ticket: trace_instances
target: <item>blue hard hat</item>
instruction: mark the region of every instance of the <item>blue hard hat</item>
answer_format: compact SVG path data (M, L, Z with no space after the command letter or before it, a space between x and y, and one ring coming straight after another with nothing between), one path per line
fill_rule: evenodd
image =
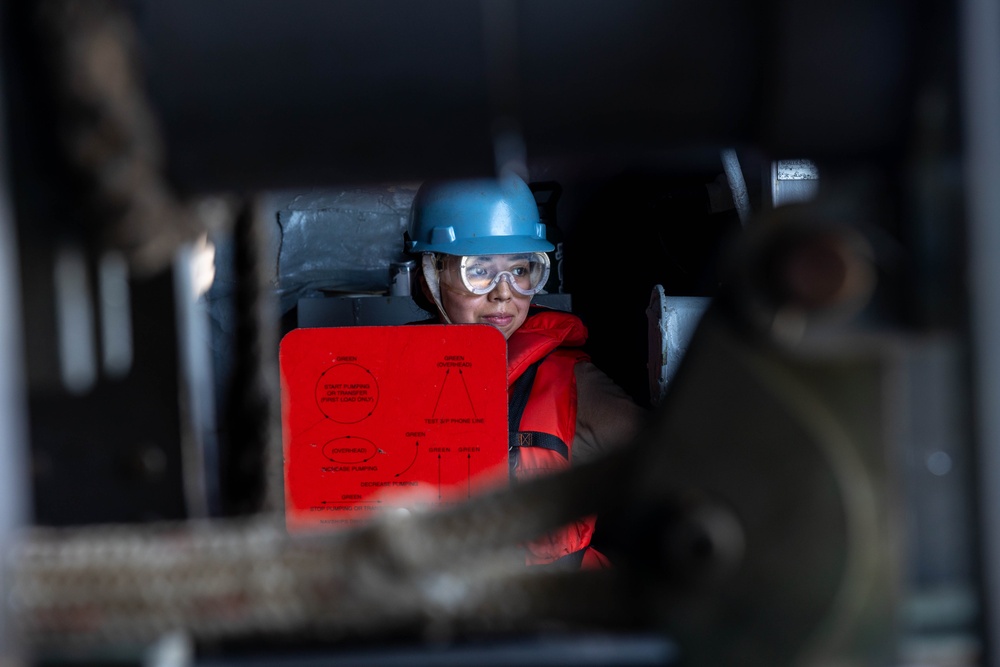
M540 222L537 205L531 190L521 178L511 172L496 179L481 179L425 182L418 190L411 207L405 250L412 253L434 252L455 255L473 255L552 251L555 247L546 240L545 225Z

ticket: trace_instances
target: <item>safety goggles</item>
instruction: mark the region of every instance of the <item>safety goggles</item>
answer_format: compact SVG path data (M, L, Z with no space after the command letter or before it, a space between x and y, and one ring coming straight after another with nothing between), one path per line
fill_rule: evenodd
M550 266L548 256L542 252L464 256L458 258L458 270L463 284L468 291L478 295L487 294L496 287L501 279L506 279L513 290L524 296L534 295L543 288L549 276Z

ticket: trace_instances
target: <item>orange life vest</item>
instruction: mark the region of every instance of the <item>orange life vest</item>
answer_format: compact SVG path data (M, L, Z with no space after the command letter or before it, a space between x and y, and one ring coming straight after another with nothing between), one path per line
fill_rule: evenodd
M581 349L587 338L587 329L578 317L569 313L533 306L528 318L508 340L508 390L511 407L510 441L513 480L521 481L565 470L570 467L577 412L577 399L574 366L590 357ZM558 563L586 568L610 566L608 560L590 545L597 518L592 516L577 520L525 545L527 565L540 565ZM530 391L524 389L530 382Z

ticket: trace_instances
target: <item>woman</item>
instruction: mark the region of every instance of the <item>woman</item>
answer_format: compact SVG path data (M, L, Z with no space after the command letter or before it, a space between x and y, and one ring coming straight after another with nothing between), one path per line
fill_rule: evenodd
M544 288L550 269L547 253L555 248L547 240L534 197L528 185L513 173L499 178L425 183L414 197L405 244L406 251L420 256L419 280L425 307L444 323L493 325L507 338L512 477L517 481L564 470L571 464L593 460L634 437L645 423L646 412L591 362L583 349L588 333L581 319L567 312L531 305L532 297ZM608 559L591 545L596 519L589 516L527 545L526 561L530 566L557 563L585 568L609 566Z

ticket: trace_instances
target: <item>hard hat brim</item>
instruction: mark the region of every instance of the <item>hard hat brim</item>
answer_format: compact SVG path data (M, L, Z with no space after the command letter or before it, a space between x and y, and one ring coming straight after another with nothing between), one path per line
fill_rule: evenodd
M457 239L447 243L425 243L418 241L412 241L407 251L414 253L432 252L453 255L507 254L529 252L550 252L555 249L554 245L546 240L525 236L497 237L490 237Z

